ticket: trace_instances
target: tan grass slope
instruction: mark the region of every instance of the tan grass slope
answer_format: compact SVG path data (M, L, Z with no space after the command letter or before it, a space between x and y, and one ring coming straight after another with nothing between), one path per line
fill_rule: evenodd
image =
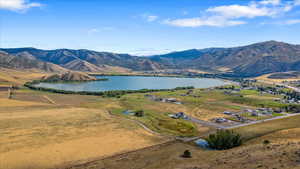
M69 72L62 74L56 74L48 76L43 77L42 79L46 81L94 81L98 79L85 73L80 72L76 72L70 71Z

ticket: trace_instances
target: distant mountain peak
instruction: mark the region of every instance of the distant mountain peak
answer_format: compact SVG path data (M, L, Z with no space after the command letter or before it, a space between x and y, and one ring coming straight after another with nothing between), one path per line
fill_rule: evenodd
M20 48L0 49L5 64L7 60L5 57L18 60L17 64L10 62L15 67L25 67L21 64L31 63L35 62L41 64L42 62L77 71L103 71L106 69L114 67L120 69L138 71L154 71L164 69L193 69L218 73L226 73L230 72L235 76L255 76L268 73L287 71L300 71L300 45L294 45L282 42L272 40L244 46L228 48L216 48L194 49L172 52L167 54L144 57L139 57L126 54L122 54L106 52L100 52L83 49L78 50L68 49L44 50L33 48ZM46 70L53 70L49 68Z

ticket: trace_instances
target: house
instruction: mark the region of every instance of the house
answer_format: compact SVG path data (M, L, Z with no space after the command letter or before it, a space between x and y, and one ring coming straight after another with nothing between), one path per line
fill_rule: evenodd
M167 98L162 101L164 102L177 104L181 104L183 103L179 101L175 98Z
M246 109L245 112L250 113L254 113L256 111L251 109Z
M164 100L167 102L168 102L172 103L173 101L173 103L178 101L177 100L176 98L168 98Z
M268 111L268 108L258 108L257 111L262 111L263 112L264 111Z
M274 112L267 111L263 111L262 114L265 115L272 115L273 113Z
M282 100L280 98L276 98L275 100L274 98L274 101L279 102Z
M231 115L235 113L233 113L228 111L224 111L223 114L227 115Z
M223 123L228 122L228 120L224 118L216 118L214 121L217 123Z
M147 94L145 95L143 95L151 100L156 101L158 99L160 98L158 98L154 95L151 95Z
M236 120L240 121L241 122L246 122L247 120L247 119L238 114L235 114L234 116Z
M180 118L184 119L188 119L188 115L187 117L184 112L179 112L175 114L170 114L169 117L176 119L180 119Z

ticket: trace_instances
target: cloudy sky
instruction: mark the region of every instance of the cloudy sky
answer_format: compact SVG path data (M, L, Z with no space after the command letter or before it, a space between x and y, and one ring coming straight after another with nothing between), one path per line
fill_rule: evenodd
M193 48L222 47L236 46L270 40L284 41L289 43L300 44L300 0L203 0L107 0L0 0L0 47L33 47L45 49L64 48L85 49L146 55Z

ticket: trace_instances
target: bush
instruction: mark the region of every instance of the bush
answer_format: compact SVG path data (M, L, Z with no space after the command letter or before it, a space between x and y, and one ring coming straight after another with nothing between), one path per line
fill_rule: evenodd
M264 140L263 143L265 145L267 145L271 143L269 140Z
M224 150L239 146L242 144L242 140L241 135L230 130L219 130L214 134L210 134L208 138L206 140L208 143L210 148L216 149L219 150Z
M134 114L135 116L139 117L143 117L144 115L144 111L142 110L137 110L139 111L135 111Z
M191 157L191 152L189 150L185 150L183 154L182 155L183 158L191 158L192 156Z

